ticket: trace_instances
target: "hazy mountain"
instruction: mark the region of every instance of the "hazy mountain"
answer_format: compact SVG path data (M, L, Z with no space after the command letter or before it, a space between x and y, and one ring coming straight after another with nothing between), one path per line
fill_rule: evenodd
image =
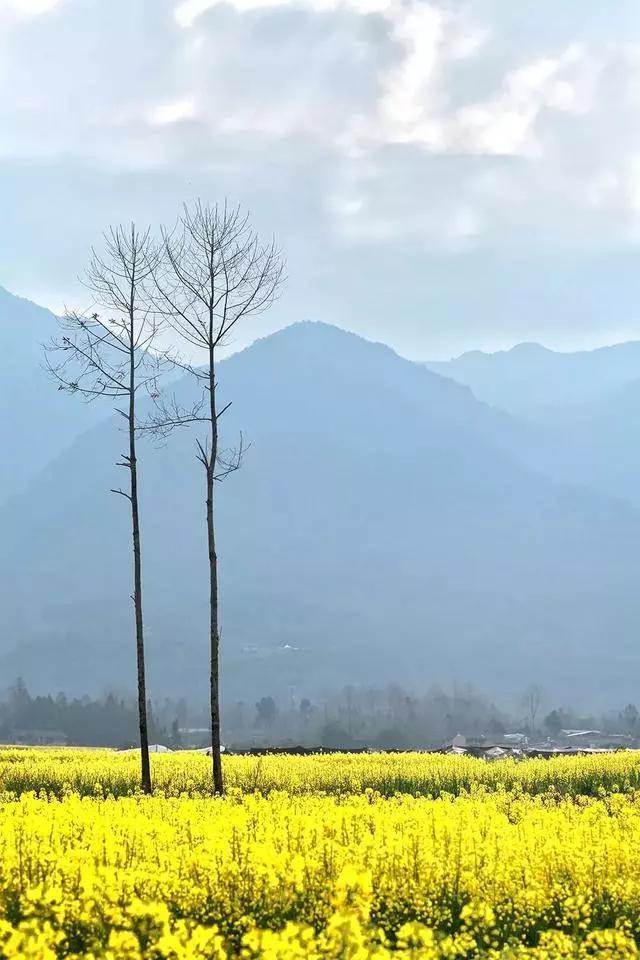
M260 341L220 364L220 391L233 405L224 419L225 442L234 443L240 429L251 444L242 470L218 488L223 626L222 646L226 697L252 702L259 695L294 689L307 696L344 684L397 680L417 685L471 681L483 689L512 694L536 679L564 700L632 698L640 659L636 628L640 618L640 520L633 510L589 492L559 485L525 466L509 451L517 423L477 401L469 390L379 346L324 324L300 324ZM3 622L0 667L8 679L19 672L39 687L84 690L131 683L134 660L129 590L129 540L126 503L106 491L121 479L111 465L123 439L112 420L88 431L41 473L22 498L0 513L0 575ZM184 432L159 449L148 443L141 452L144 567L152 692L203 693L207 669L204 489L191 438Z
M609 496L622 497L640 506L640 342L630 342L595 350L570 353L557 353L535 344L522 343L508 351L489 354L475 351L448 362L428 364L429 368L441 372L470 387L477 397L518 417L517 425L512 422L507 442L510 450L518 459L555 480L589 488Z
M550 407L590 403L640 377L640 342L629 342L592 350L569 353L555 352L535 343L521 343L509 350L490 353L473 350L449 361L428 362L429 369L470 387L477 398L514 414L545 417Z
M565 482L584 485L607 495L625 498L640 508L640 379L635 379L595 399L579 404L568 404L550 411L545 415L539 410L537 427L519 436L513 433L514 441L524 459L549 475Z
M26 300L15 297L0 287L0 434L2 438L2 455L0 459L0 503L26 486L47 463L88 427L105 417L105 408L98 404L85 404L58 391L43 369L43 347L57 332L56 318L48 311Z

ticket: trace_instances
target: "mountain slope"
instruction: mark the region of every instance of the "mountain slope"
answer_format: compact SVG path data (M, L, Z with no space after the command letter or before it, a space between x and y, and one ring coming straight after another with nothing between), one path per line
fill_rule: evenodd
M629 342L592 350L569 353L555 352L535 343L521 343L509 350L492 353L473 351L448 361L428 362L429 369L470 387L477 398L514 414L538 417L544 417L550 408L591 402L640 377L640 342Z
M51 459L59 453L87 428L105 418L108 412L101 404L83 404L76 399L58 392L43 368L43 347L56 333L56 318L48 311L26 300L15 297L0 287L0 434L2 438L2 456L0 460L0 503L24 488Z
M508 448L517 459L554 480L591 489L604 495L625 499L640 508L640 343L632 342L594 350L566 354L553 352L535 344L520 344L509 351L492 354L472 352L449 362L427 365L470 387L479 398L518 417L508 433L503 429L502 436Z
M630 697L640 659L637 644L640 521L632 510L598 496L557 485L519 463L505 448L505 418L476 401L470 391L394 354L391 350L322 324L299 324L263 340L220 364L221 401L234 401L224 420L225 443L233 444L241 428L251 445L243 469L218 488L223 628L222 642L225 697L246 700L292 688L311 696L349 682L364 684L397 680L420 685L469 681L491 691L513 694L535 679L564 697L581 689L585 698L596 696L605 678L609 697ZM0 576L3 617L0 667L9 678L19 672L38 687L86 689L116 684L130 687L134 660L129 593L129 539L125 504L106 492L120 479L112 464L122 442L115 422L95 426L41 473L26 495L1 513ZM193 438L185 431L160 449L148 443L141 452L144 566L151 691L204 695L206 668L206 550L203 526L203 477L194 457Z
M640 508L640 379L636 379L588 402L557 407L544 418L541 414L536 429L529 431L529 442L520 446L522 457L546 474L568 483L583 485L607 495L622 498Z

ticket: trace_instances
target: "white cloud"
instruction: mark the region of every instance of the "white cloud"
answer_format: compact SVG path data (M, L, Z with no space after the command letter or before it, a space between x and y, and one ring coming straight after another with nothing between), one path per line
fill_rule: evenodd
M185 29L193 28L202 15L226 2L239 13L246 13L258 10L265 10L281 7L297 7L317 12L321 12L335 10L341 7L363 13L378 11L386 6L387 0L182 0L175 9L175 19L179 26Z
M363 15L390 10L396 0L182 0L175 9L175 19L179 26L186 29L193 27L202 15L224 2L228 2L238 12L244 13L256 10L261 10L283 6L294 6L317 12L324 12L342 9L350 10Z
M459 111L457 119L463 137L471 148L491 154L526 155L540 156L541 146L536 136L536 122L544 110L553 110L570 113L588 113L591 105L585 88L583 67L591 64L587 52L572 44L556 58L546 57L523 65L507 74L499 94L484 104L473 105Z
M194 102L190 99L186 98L157 105L149 112L149 121L152 125L159 126L163 126L194 118L196 114Z
M196 192L232 192L290 238L297 254L314 264L354 251L409 251L455 258L477 250L494 254L553 249L568 252L631 249L640 236L640 27L635 0L603 6L600 0L566 0L550 13L540 5L489 0L139 0L0 0L0 162L17 164L27 180L47 165L77 184L84 174L94 194L108 180L110 193L99 216L112 217L114 195L121 198L117 210L138 209L141 182L153 174L167 179L143 211L172 210L175 199ZM93 242L83 206L71 190L65 210L65 235ZM26 187L26 205L35 238L43 229ZM12 188L0 180L0 206ZM317 258L315 236L325 252Z
M193 25L197 18L211 6L210 0L186 0L176 7L174 15L177 23L182 27L187 28Z
M416 140L437 148L442 140L440 125L433 115L435 111L437 69L439 65L439 52L445 28L445 15L432 4L415 2L406 11L396 16L392 35L404 49L404 56L388 72L383 81L383 92L379 107L383 126L383 136L399 141Z
M60 4L64 0L0 0L0 15L4 11L17 16L26 18L38 16L47 13Z

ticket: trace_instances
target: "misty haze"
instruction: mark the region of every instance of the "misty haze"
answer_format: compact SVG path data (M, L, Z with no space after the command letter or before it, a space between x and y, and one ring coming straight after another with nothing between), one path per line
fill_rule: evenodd
M242 431L250 444L240 471L218 489L226 703L272 697L322 699L348 685L382 687L394 681L421 693L434 686L449 690L469 684L507 706L533 681L543 687L554 704L610 709L634 699L640 656L637 634L639 620L640 448L637 439L640 404L640 343L567 354L529 343L493 355L475 351L448 362L406 360L390 349L323 322L301 322L263 338L220 362L220 401L234 400L222 422L223 447ZM41 364L41 346L56 329L53 315L3 292L2 311L6 330L3 381L8 384L0 557L3 619L2 674L21 677L38 692L99 693L127 688L130 659L127 517L120 503L106 492L120 482L116 461L123 442L117 417L98 403L84 404L53 389ZM205 700L206 688L198 651L207 616L201 491L191 432L186 430L166 443L142 439L149 673L153 695ZM193 385L176 369L170 388L187 406L195 397ZM43 441L32 443L34 417Z

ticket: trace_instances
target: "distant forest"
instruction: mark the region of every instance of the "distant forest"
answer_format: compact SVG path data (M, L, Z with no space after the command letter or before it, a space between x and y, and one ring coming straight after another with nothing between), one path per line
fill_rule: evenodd
M255 702L239 702L223 705L223 743L230 749L303 746L329 749L370 748L386 749L437 748L451 741L457 734L499 742L506 733L520 733L536 738L555 737L561 729L592 729L640 737L640 713L632 703L604 715L584 715L548 702L542 689L532 686L517 699L518 707L506 711L470 687L450 693L434 689L417 696L394 684L382 689L357 689L349 686L320 702L292 696L283 701L266 694ZM18 678L0 699L0 741L7 743L64 744L128 748L136 745L139 732L135 696L110 693L100 698L67 698L65 694L32 696L23 680ZM150 741L176 749L208 746L210 740L206 707L168 698L157 704L148 703Z

